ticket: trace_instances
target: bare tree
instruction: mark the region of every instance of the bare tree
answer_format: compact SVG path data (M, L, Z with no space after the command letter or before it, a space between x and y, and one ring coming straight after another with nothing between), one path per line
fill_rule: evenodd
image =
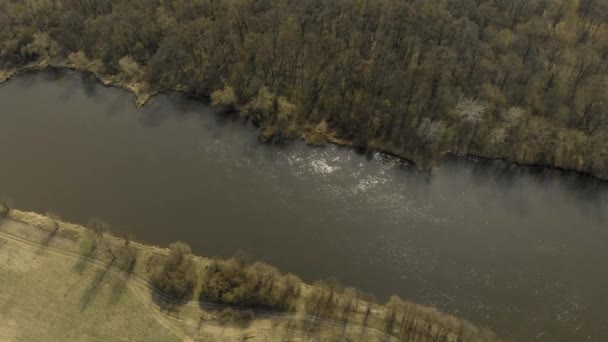
M196 284L197 274L193 258L191 254L191 248L186 244L182 242L176 242L171 244L169 254L161 268L152 277L153 284L161 291L165 294L171 296L175 299L182 300L187 300L191 298Z
M1 204L0 202L0 218L5 218L10 212L10 208L6 202L2 202Z
M110 224L103 220L99 218L94 218L90 220L88 225L91 230L95 233L96 239L100 241L104 246L106 250L111 257L111 263L115 262L117 257L112 248L111 244L107 240L105 236L110 230Z

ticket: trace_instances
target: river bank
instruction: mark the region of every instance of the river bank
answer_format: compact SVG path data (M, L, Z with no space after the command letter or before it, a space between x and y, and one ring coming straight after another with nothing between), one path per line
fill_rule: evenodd
M15 147L4 150L0 197L10 199L19 207L38 212L51 211L84 225L97 215L117 226L122 226L149 243L166 246L177 239L190 242L198 255L231 256L240 249L311 282L333 275L386 301L394 293L470 320L482 326L490 326L509 340L528 340L541 333L547 341L569 341L583 336L606 337L602 322L588 322L588 316L602 317L598 298L606 297L596 284L603 284L607 278L595 272L604 258L606 193L602 183L576 174L517 167L504 163L452 157L429 174L415 172L410 164L383 154L357 154L347 147L311 148L299 140L286 144L260 144L254 126L232 114L226 115L203 103L177 95L161 95L139 111L134 105L131 93L105 87L90 77L74 72L30 73L2 86L0 101L13 110L4 112L0 134L0 145ZM566 320L555 316L556 308L570 312ZM539 317L529 324L528 317ZM590 266L580 270L580 263Z
M287 130L275 124L262 121L255 124L259 127L260 141L267 143L271 142L275 143L290 139L300 139L313 146L323 146L327 144L386 153L413 162L419 171L428 172L433 167L439 165L446 155L467 156L492 160L500 160L524 167L542 167L576 172L604 180L608 180L608 167L603 166L608 159L608 145L603 142L588 142L592 146L585 147L581 140L581 136L574 131L560 131L541 120L527 124L538 126L544 136L552 136L556 139L540 140L531 136L519 142L515 141L508 145L504 142L497 144L495 137L488 135L484 137L473 134L475 138L465 145L461 142L444 143L430 156L425 146L409 149L374 140L366 142L364 146L341 136L339 132L330 128L326 121L316 124L292 122ZM186 86L179 86L169 89L158 89L145 81L143 75L128 77L121 73L111 75L103 73L98 62L89 60L81 54L73 54L68 58L50 58L31 63L16 69L0 69L0 85L26 72L43 72L50 69L63 69L86 73L92 75L104 86L122 89L133 94L137 108L142 108L160 94L169 93L178 93L188 97L200 99L209 99L188 90ZM579 150L583 147L594 150L586 152L606 157L596 160L586 160ZM230 109L250 119L239 104ZM572 146L569 141L580 141ZM533 143L527 143L528 138Z
M302 297L292 312L285 313L254 310L253 317L244 321L235 321L225 313L229 306L193 301L178 304L168 311L159 307L154 298L155 289L150 285L149 260L167 255L168 249L136 243L104 233L100 235L83 227L33 213L11 210L6 214L3 207L0 220L0 257L3 276L0 282L2 309L0 317L9 324L0 329L0 337L18 340L38 340L42 337L65 340L106 340L118 334L131 340L149 340L160 341L237 340L244 336L253 341L273 339L310 340L338 338L364 338L368 340L408 340L415 338L420 341L432 340L451 341L495 341L493 334L486 330L479 330L471 325L452 316L442 314L433 309L410 303L398 304L393 300L388 307L370 303L356 296L351 304L349 292L334 287L332 296L336 304L335 314L318 316L307 313L306 305L326 290L300 283ZM137 256L131 271L126 272L121 259L130 252ZM202 269L207 268L214 260L195 256L195 264ZM47 317L42 324L31 322L28 317L43 314ZM88 247L96 239L99 248L92 254L88 251ZM100 319L112 311L112 320ZM232 307L237 312L247 307ZM343 306L348 302L348 316ZM348 319L341 319L345 314Z

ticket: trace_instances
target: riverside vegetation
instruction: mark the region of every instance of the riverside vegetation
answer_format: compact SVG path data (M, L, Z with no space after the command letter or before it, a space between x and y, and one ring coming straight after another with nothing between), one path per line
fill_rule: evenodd
M261 262L251 262L241 255L227 260L213 260L192 255L188 246L180 242L172 244L168 250L133 242L127 234L120 237L110 235L107 224L98 220L90 222L90 229L63 222L51 215L44 216L10 209L3 205L0 209L0 266L3 276L0 280L0 317L6 324L0 327L0 338L11 340L107 340L119 335L130 340L162 341L235 340L358 340L451 341L497 341L495 335L487 329L479 329L469 323L431 308L407 302L394 295L385 305L375 304L365 295L354 289L344 289L333 280L318 281L313 287L304 283L294 275L282 275L276 268ZM45 316L43 322L33 323L31 318Z
M425 170L447 152L506 159L518 163L551 166L585 172L608 179L608 128L607 99L608 3L603 0L341 0L32 0L22 1L0 0L0 80L5 80L20 71L48 67L68 67L93 73L106 83L121 86L135 92L141 106L159 91L179 91L195 96L210 96L214 104L233 108L260 126L263 141L300 137L315 145L330 142L380 150L408 158Z

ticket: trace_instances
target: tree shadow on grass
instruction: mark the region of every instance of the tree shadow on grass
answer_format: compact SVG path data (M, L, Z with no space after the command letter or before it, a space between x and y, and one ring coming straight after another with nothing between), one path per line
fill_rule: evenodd
M180 307L188 303L188 300L174 298L163 293L159 290L153 287L153 284L150 288L150 294L155 304L159 307L161 311L172 313L176 313Z
M97 252L97 246L96 242L90 245L90 246L85 248L85 249L80 251L81 253L79 258L73 268L75 272L79 274L83 274L88 267L90 263L94 258Z
M150 292L152 299L155 304L159 306L160 310L163 311L174 314L177 313L178 309L190 301L186 299L179 299L168 295L155 288L153 283L150 287Z
M56 236L59 230L59 227L58 223L54 222L54 226L52 231L42 240L38 249L36 253L36 255L40 255L41 254L47 249L51 242Z
M318 334L321 329L322 323L322 319L318 317L314 316L306 319L302 322L302 328L301 326L302 335L308 337L314 336L314 335Z
M44 249L48 247L51 241L53 240L57 233L57 230L52 230L54 231L50 232L48 236L44 238L44 239L41 243L41 248L39 249Z
M115 260L113 260L108 264L107 264L105 268L98 270L93 279L91 283L85 291L80 301L80 307L81 311L86 310L89 305L98 292L102 283L113 264Z
M284 328L284 332L282 338L283 340L290 341L297 340L297 334L301 331L301 327L304 323L294 318L288 318L286 324Z
M134 272L138 256L138 251L125 251L123 255L120 256L120 261L117 267L124 271L117 277L112 286L110 301L111 304L117 304L120 300L124 294L128 283L132 276Z
M83 274L86 269L88 268L90 261L90 257L86 255L80 255L80 256L73 268L78 274Z

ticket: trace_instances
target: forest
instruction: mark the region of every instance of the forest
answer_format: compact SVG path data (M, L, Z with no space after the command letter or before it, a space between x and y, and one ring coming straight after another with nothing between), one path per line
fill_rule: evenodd
M213 103L236 111L261 127L262 140L282 141L291 138L303 138L314 144L332 142L388 152L411 160L426 170L446 153L469 154L483 157L500 158L523 164L550 166L585 172L608 180L608 24L608 2L599 0L178 0L0 0L0 70L20 70L32 65L68 65L133 84L151 93L178 91L194 96L210 97Z

